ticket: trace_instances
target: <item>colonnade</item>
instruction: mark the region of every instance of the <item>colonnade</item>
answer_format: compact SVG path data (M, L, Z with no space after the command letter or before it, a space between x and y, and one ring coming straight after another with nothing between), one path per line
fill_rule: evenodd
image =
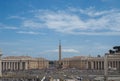
M103 70L104 68L104 61L89 61L87 67L88 65L88 69L95 70Z
M88 69L99 70L104 70L104 61L92 61L88 62ZM108 63L108 69L110 69L119 70L120 68L120 61L118 60L119 61L115 60L109 60Z
M94 61L93 64L92 68L93 66L93 69L98 70L104 70L104 61Z
M120 67L120 61L114 60L112 61L108 61L108 68L111 69L119 69Z
M50 67L49 66L49 62L47 60L41 59L37 60L39 59L25 60L18 60L6 59L8 60L4 59L2 61L2 71L16 71L23 70L36 69L42 69Z
M17 61L10 62L12 61L8 62L10 61L6 62L7 61L4 62L3 60L2 65L2 71L6 71L10 70L14 71L12 70L27 70L27 62L26 62L19 61L21 62Z

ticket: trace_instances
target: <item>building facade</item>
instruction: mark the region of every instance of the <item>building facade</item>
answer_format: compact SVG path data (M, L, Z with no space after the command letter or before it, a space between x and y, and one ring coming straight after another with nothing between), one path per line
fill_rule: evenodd
M63 64L63 68L77 68L83 70L104 70L105 66L104 61L105 63L105 59L104 56L100 57L95 57L87 56L89 57L85 56L86 57L82 56L75 56L77 57L67 58L66 58L62 60ZM120 53L115 53L113 54L107 53L107 64L108 70L119 70L120 72Z
M44 69L49 67L49 61L43 58L33 58L29 56L10 56L2 58L2 71L12 71L23 70L38 69Z
M71 58L67 58L61 59L61 43L59 46L59 55L60 59L58 60L58 64L56 61L55 64L57 63L57 64L62 66L62 68L77 68L83 70L104 70L106 66L107 66L108 71L109 70L116 70L120 71L120 46L114 47L115 51L111 50L109 50L109 53L107 53L103 56L94 57L90 56L76 56ZM9 57L4 57L1 59L0 60L0 74L2 70L3 71L12 71L23 70L38 69L44 69L49 68L49 61L43 58L33 58L29 56L7 56ZM0 58L2 54L0 51ZM107 59L106 57L107 55ZM107 65L106 63L107 61Z

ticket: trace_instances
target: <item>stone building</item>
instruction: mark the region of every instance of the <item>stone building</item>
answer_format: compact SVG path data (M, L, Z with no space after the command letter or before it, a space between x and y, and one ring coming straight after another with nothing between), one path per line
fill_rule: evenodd
M10 71L23 70L38 69L44 69L49 67L49 61L43 58L33 58L29 56L10 56L2 58L2 71Z
M87 69L87 58L89 57L81 56L77 56L70 58L66 58L62 60L63 64L63 68L76 68L80 69L84 70L82 69Z
M120 53L116 53L114 54L107 54L108 67L108 69L113 70L120 70Z
M62 61L63 65L61 66L64 68L69 68L69 65L70 63L69 64L70 60L69 62L70 58L63 58Z
M104 70L105 66L105 56L99 57L84 56L75 56L77 57L67 58L66 58L62 60L63 64L63 67L66 68L76 68L84 70L86 69L87 70ZM107 55L107 59L106 57L107 61L107 64L108 70L119 70L120 72L120 51L116 50L118 51L114 52L113 51L109 53L104 54Z
M87 64L88 67L86 68L89 70L104 70L104 57L89 57L87 61L88 66Z

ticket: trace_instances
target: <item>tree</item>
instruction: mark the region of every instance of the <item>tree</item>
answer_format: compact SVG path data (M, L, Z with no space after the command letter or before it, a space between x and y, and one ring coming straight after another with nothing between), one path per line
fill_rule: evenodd
M101 57L101 55L97 55L97 57Z
M112 48L116 50L115 51L116 53L120 52L120 46L115 46Z
M110 54L114 54L116 52L110 49L109 52Z

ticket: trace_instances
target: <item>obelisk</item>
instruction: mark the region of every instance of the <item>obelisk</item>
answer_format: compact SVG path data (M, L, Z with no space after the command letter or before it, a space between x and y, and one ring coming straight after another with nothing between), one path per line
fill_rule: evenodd
M59 67L60 69L62 65L61 58L61 40L59 40Z

